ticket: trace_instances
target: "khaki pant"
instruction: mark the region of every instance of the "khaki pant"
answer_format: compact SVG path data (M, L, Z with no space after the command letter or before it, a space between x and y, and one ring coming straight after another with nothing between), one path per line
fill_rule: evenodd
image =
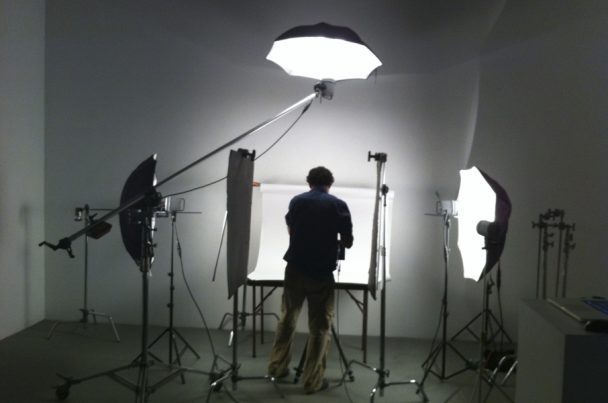
M273 376L279 376L287 371L291 358L291 348L297 320L305 298L308 302L308 316L309 336L306 349L306 357L302 377L306 391L317 391L321 386L323 381L330 338L330 330L334 312L334 282L333 277L326 279L319 279L307 276L301 273L294 267L288 264L285 272L284 291L282 299L281 318L278 324L269 364L268 373Z

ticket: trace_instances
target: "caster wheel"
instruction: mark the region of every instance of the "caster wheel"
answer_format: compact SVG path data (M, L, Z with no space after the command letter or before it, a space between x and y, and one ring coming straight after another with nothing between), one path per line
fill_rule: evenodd
M57 399L61 400L65 400L69 395L69 389L70 389L69 385L65 384L56 388L56 395Z
M212 390L215 392L220 392L223 386L223 382L220 382L218 383L214 386Z
M351 373L349 376L349 378L350 382L354 382L355 378Z
M209 380L210 384L211 384L215 382L219 379L220 379L222 375L218 373L211 373L209 376ZM219 392L221 389L223 385L223 382L220 382L213 386L212 391L217 392Z

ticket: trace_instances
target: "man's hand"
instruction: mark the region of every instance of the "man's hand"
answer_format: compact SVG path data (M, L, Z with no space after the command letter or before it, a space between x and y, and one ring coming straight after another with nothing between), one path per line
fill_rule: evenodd
M354 238L352 235L345 235L341 234L340 241L341 244L346 248L351 248L353 244Z

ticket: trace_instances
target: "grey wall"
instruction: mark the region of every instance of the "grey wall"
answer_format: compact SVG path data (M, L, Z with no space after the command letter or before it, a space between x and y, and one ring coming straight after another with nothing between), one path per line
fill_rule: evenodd
M569 19L528 40L490 54L482 59L480 80L479 113L471 162L488 168L509 192L513 203L513 210L507 247L503 260L505 300L513 301L535 295L537 238L538 232L531 227L531 221L537 221L538 214L550 208L560 208L566 211L566 221L576 224L575 239L576 245L570 257L568 296L608 295L608 254L606 250L608 215L602 210L608 200L608 164L606 157L608 150L608 118L604 112L608 104L608 79L605 73L608 66L605 19L608 12L605 4L584 3L587 7L572 7ZM549 254L549 267L555 266L557 253L555 247ZM507 316L515 319L516 305L508 304ZM552 296L555 284L552 277L548 288Z
M16 1L2 0L0 4L0 115L0 321L0 340L44 318L45 302L44 278L45 274L43 251L36 246L44 236L44 1Z
M577 224L578 245L570 264L581 274L572 277L572 292L605 293L605 283L596 282L606 255L590 246L604 240L596 206L606 199L605 170L600 168L601 147L606 147L602 116L588 112L605 108L602 37L602 9L515 40L505 41L504 2L473 2L463 9L443 5L440 11L411 2L332 2L320 16L316 7L280 2L129 2L92 0L84 2L55 1L47 5L47 41L46 238L52 242L81 228L73 219L73 208L86 204L99 208L116 207L124 179L139 162L154 152L160 154L157 175L161 179L308 94L315 82L289 77L264 58L274 37L295 25L325 21L354 28L386 64L375 79L340 84L333 101L314 105L288 136L256 164L255 179L263 183L301 183L310 167L321 164L331 167L340 186L374 186L374 165L366 161L367 150L388 152L387 183L395 193L391 265L393 278L388 289L388 335L432 337L439 311L443 284L442 225L440 220L423 214L434 210L435 190L445 198L457 197L458 170L477 163L506 187L514 202L511 230L503 261L504 277L503 295L508 329L514 336L518 299L533 296L533 272L536 263L535 234L528 223L548 207L563 207ZM178 227L184 253L184 270L211 324L215 324L229 308L222 263L215 285L211 280L225 206L224 183L187 195L187 209L202 214L178 216ZM90 306L113 315L118 322L139 323L140 310L140 276L121 244L116 220L111 234L90 244ZM73 245L78 258L70 260L61 252L47 253L46 301L48 318L74 318L82 302L83 252L81 239ZM481 285L462 279L461 263L454 242L450 274L450 326L456 330L481 310ZM152 322L166 324L170 222L160 220L151 296ZM158 189L165 195L225 176L228 153L222 153ZM199 325L197 314L178 277L176 307L177 325ZM289 123L289 118L237 145L261 151L268 147ZM344 295L340 304L341 332L359 333L359 314ZM594 194L587 193L580 181L581 173L596 175ZM370 332L378 333L378 304L370 306ZM542 20L543 9L535 8L529 24ZM268 308L278 308L278 292ZM570 152L563 160L558 157L564 149Z

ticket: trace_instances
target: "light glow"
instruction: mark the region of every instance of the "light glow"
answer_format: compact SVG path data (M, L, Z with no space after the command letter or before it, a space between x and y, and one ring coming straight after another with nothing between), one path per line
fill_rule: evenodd
M295 37L275 41L268 55L267 59L277 64L285 70L289 75L306 77L318 80L329 80L336 81L350 79L366 79L377 68L383 64L371 51L368 47L363 44L335 38L329 38L321 36L313 36L311 37Z
M460 170L460 185L458 197L458 246L462 259L464 277L478 281L483 273L486 262L485 238L477 232L477 224L483 220L490 222L495 222L496 194L477 167L473 167L467 170Z

